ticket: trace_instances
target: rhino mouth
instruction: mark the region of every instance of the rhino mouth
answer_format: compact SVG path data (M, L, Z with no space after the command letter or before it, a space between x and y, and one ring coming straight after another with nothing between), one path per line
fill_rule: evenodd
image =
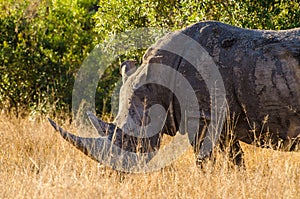
M102 164L109 166L114 169L121 171L128 172L132 172L139 171L147 167L147 163L155 156L157 150L149 150L139 151L137 145L135 143L136 148L132 148L132 144L137 138L122 133L121 129L117 128L114 124L105 122L96 117L92 113L88 112L88 115L92 123L97 130L99 137L96 138L82 137L75 135L66 131L55 122L52 119L48 118L49 121L56 131L58 131L63 138L74 146L79 150L94 160ZM121 138L126 137L125 143ZM141 149L145 147L140 147Z

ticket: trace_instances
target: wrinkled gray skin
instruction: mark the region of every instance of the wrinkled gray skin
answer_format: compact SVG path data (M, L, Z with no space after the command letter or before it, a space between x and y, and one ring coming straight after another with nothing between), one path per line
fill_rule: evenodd
M243 29L217 22L210 21L195 24L180 31L197 41L209 54L217 66L222 77L225 87L230 120L234 123L229 131L226 124L219 140L221 151L229 146L229 154L235 164L243 165L242 154L243 154L238 141L259 146L288 151L296 150L300 134L300 28L284 31L267 31ZM81 141L85 138L77 137L60 129L62 136L82 151L96 160L101 161L101 150L108 139L115 145L129 152L147 152L158 151L163 133L173 136L177 133L181 117L179 102L170 90L155 84L149 85L136 89L137 85L142 84L148 76L152 63L161 63L172 67L182 74L192 86L198 99L199 107L199 133L193 138L189 139L200 164L203 159L197 156L203 135L209 122L210 106L210 97L204 81L199 73L185 59L164 50L157 50L172 40L172 36L168 35L161 39L145 53L142 64L137 70L132 61L122 64L123 85L120 92L120 101L119 112L113 123L108 124L95 117L92 113L88 113L90 119L102 137L97 138L97 150L91 150L89 145L92 141ZM133 122L141 126L148 123L149 117L147 110L154 104L159 104L163 106L167 113L162 130L157 134L150 137L139 138L131 135ZM162 74L157 71L158 77L171 79L170 75ZM59 131L59 127L51 120L52 125ZM134 117L134 121L129 119Z

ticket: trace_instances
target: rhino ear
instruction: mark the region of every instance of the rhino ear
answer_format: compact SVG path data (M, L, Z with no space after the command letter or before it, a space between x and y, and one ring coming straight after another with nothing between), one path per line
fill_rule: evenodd
M121 64L120 70L123 80L123 84L126 81L129 76L135 72L137 68L136 69L136 64L135 66L136 61L132 60L128 60L126 61Z

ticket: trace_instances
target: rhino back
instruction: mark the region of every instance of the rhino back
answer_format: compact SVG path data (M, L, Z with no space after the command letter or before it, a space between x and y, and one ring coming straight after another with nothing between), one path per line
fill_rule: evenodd
M197 24L183 31L185 34L193 36L209 53L213 58L218 67L223 79L227 93L227 99L229 106L231 112L235 112L241 114L236 131L238 137L243 140L249 143L253 141L254 137L261 136L260 133L264 134L269 131L274 142L279 141L275 138L286 139L294 136L298 125L300 128L300 81L300 29L284 31L273 31L251 30L233 27L225 24L214 22L203 23ZM248 133L252 130L256 130L256 134Z
M234 113L238 114L238 120L235 130L237 138L248 143L253 142L254 138L264 136L268 133L272 140L277 143L279 139L286 139L297 136L298 128L300 129L300 64L300 29L296 29L285 31L272 31L243 29L218 22L210 21L206 22L201 22L179 31L197 41L209 54L212 58L217 66L222 77L226 91L226 96L229 109L231 114ZM204 80L194 67L185 59L169 52L162 50L158 50L170 36L166 36L157 42L153 47L149 48L144 57L144 62L161 63L167 64L181 73L191 84L197 96L200 109L200 111L210 112L210 97ZM180 118L180 105L177 100L174 104L175 117Z

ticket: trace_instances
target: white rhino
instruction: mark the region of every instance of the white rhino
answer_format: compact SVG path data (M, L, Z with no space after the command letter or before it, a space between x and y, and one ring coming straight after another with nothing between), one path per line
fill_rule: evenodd
M197 120L196 132L188 133L189 142L194 148L198 165L211 154L201 155L200 150L212 118L212 103L211 94L207 86L207 82L210 78L211 73L205 75L206 69L210 70L210 64L216 66L226 92L222 99L226 105L228 118L232 121L232 127L229 131L226 125L222 126L222 132L217 138L221 150L229 149L229 156L236 165L243 165L243 154L239 141L258 146L288 151L297 150L300 137L300 28L296 29L280 31L254 30L244 29L213 21L197 23L177 32L168 34L147 50L140 67L136 68L131 60L122 64L123 85L120 92L120 103L118 115L112 123L104 122L89 112L88 116L98 131L100 138L83 138L64 131L51 120L51 124L58 130L64 138L86 154L98 161L110 160L111 165L118 161L125 162L134 162L139 159L138 154L145 154L146 161L151 160L159 149L163 134L174 136L179 133L185 134L185 127L180 127L182 121ZM197 55L197 48L185 40L177 40L182 35L189 37L204 49L207 54L200 52L199 61L203 55L208 61L201 74L187 58L190 54ZM193 115L186 114L182 109L187 109L190 102L182 106L183 101L173 92L186 94L188 89L192 89L196 97L197 110L193 110ZM185 89L177 80L180 75L192 86ZM155 111L149 111L154 105L160 114L162 108L166 115L155 115ZM151 123L154 133L141 128ZM180 49L181 54L176 54L174 49ZM169 70L163 70L164 66L170 66ZM190 96L186 96L187 102ZM136 127L141 127L138 131Z

